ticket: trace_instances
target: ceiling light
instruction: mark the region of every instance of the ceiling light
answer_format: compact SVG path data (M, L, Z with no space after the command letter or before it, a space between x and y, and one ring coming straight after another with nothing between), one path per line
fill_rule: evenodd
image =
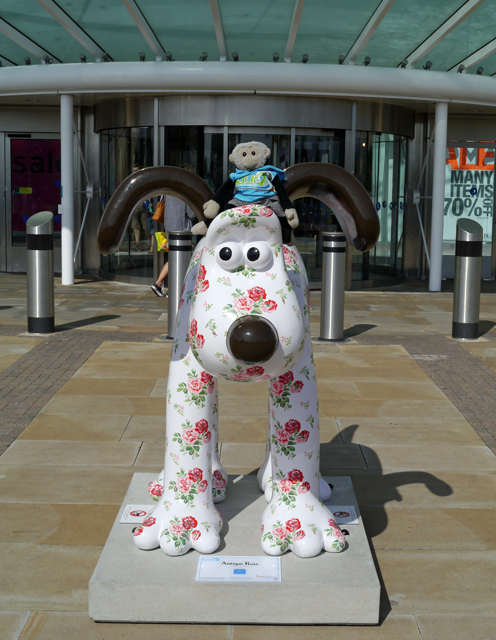
M478 67L476 72L478 76L479 75L483 75L482 74L484 70L485 69L481 66L479 67Z
M238 52L233 52L232 55L233 61L238 62L239 60L239 56Z
M462 64L460 64L457 70L457 73L463 73L465 69L465 66Z
M166 52L165 54L167 62L168 61L173 61L173 60L171 52Z
M47 55L45 55L42 60L42 64L47 64L45 65L52 64L53 62L53 58L52 58Z
M278 52L274 52L273 55L273 60L274 62L278 62L279 60L279 54Z
M371 61L371 59L368 55L364 60L363 63L365 66L369 66Z
M24 58L25 64L27 65L31 65L31 61L30 56L29 58L28 56Z
M345 56L344 55L340 55L338 61L339 64L342 65L345 59Z
M430 70L432 66L432 62L431 61L427 61L423 67L424 70Z
M405 68L408 66L408 61L409 60L405 59L400 63L400 67L404 69Z
M302 57L302 63L307 63L309 58L308 54L303 54Z
M109 62L113 60L112 59L109 54L105 52L102 56L102 60L105 62Z
M141 62L144 62L146 60L146 56L144 52L140 52L139 54L139 58Z
M84 53L80 53L79 56L81 63L86 63L87 61L87 57Z
M199 58L200 61L206 61L208 57L208 53L204 51Z

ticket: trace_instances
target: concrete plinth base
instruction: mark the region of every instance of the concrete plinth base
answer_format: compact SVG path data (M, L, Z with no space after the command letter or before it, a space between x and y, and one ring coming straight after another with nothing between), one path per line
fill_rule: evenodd
M136 548L132 539L132 525L118 523L126 504L144 504L151 502L147 497L147 485L156 476L140 473L135 475L89 585L89 614L96 621L245 624L378 624L380 585L362 523L341 526L349 532L347 536L348 547L341 553L323 553L314 558L302 559L288 551L281 559L282 583L196 582L199 554L193 550L181 557L169 557L160 550L142 551ZM224 521L221 547L214 555L241 556L262 556L259 521L266 504L253 475L236 478L230 477L226 501L217 505ZM325 478L335 487L328 505L353 505L359 513L350 477Z

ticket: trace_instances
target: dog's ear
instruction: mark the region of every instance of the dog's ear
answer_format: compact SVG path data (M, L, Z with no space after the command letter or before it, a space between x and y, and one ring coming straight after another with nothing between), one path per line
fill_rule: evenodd
M105 255L115 252L121 243L134 209L142 201L155 195L168 194L183 200L195 213L199 221L203 221L203 203L211 199L213 195L211 188L196 174L185 169L174 167L165 166L146 168L131 174L121 183L112 196L102 215L97 235L97 245L100 252Z
M355 248L361 251L368 251L374 247L379 237L380 227L378 214L366 190L356 178L342 167L324 163L305 163L292 166L286 170L286 191L291 200L303 197L312 197L319 200L331 208L348 240Z

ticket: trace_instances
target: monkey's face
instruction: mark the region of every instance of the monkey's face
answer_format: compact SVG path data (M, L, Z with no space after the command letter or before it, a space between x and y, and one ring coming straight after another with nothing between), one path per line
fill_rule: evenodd
M265 165L270 153L266 146L260 143L246 143L237 145L230 157L231 162L233 162L238 169L249 171L259 168Z

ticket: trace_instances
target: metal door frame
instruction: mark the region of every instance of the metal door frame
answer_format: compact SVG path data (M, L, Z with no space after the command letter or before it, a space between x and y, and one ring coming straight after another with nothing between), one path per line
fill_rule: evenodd
M3 146L4 150L0 162L4 161L4 167L5 185L4 190L5 196L4 200L5 204L5 221L4 225L5 233L5 249L3 252L5 255L5 271L17 273L26 273L26 246L14 247L12 244L12 195L11 172L11 146L10 141L13 139L21 139L40 140L44 139L57 140L61 139L60 133L17 132L4 134L4 142ZM61 251L60 246L54 246L54 268L56 272L60 272L61 268Z

